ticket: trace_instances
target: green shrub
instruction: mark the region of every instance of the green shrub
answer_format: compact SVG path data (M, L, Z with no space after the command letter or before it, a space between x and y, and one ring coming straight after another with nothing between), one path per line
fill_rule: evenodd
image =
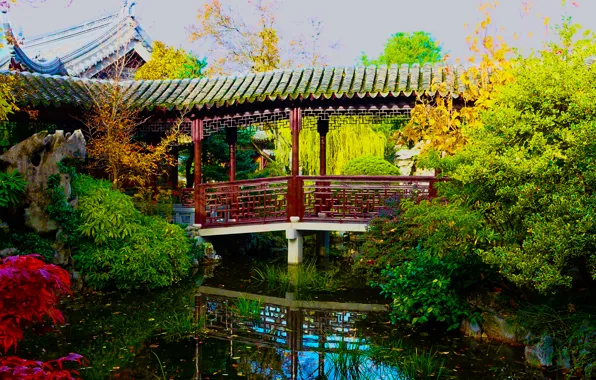
M135 207L130 197L112 188L108 182L82 176L76 181L79 198L79 209L81 221L79 229L83 239L79 252L74 256L77 267L85 277L88 284L92 287L100 289L114 286L120 289L145 288L155 288L168 286L187 276L191 263L191 243L184 230L179 226L170 224L162 218L153 216L144 216Z
M395 175L393 176L401 175L399 169L394 165L380 157L372 156L367 156L365 157L361 157L350 160L344 167L342 173L344 175Z
M0 208L2 208L16 205L19 201L19 197L24 193L26 184L27 184L20 173L16 169L12 172L0 172Z
M50 241L41 237L34 233L15 233L10 236L10 246L17 248L21 254L30 254L35 253L41 255L46 261L51 263L53 259L55 251Z
M151 289L168 286L179 281L188 275L191 263L188 254L191 244L184 230L178 226L170 224L158 217L141 216L138 221L132 223L134 232L124 240L113 240L107 244L99 245L92 242L84 244L75 259L77 264L90 286L100 289L112 286L122 289L145 288Z
M119 240L132 237L137 227L137 221L141 218L141 214L135 207L130 197L116 190L101 186L80 197L79 202L79 210L81 217L81 223L79 230L83 236L89 237L96 243L101 245L113 240Z
M483 265L475 252L476 247L483 245L486 239L479 235L476 241L471 241L468 237L482 228L481 215L455 203L444 204L437 201L416 203L408 200L393 201L382 215L371 222L360 255L356 258L355 267L356 271L364 271L373 284L380 287L385 295L392 299L392 321L397 322L407 322L413 324L421 324L431 320L446 323L451 328L457 327L463 316L473 319L476 315L465 302L466 296L478 288L479 283L490 274L489 268Z

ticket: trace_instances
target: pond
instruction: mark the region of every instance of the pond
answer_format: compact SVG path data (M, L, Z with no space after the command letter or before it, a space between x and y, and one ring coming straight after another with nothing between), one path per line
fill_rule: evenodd
M523 348L508 347L497 343L481 343L465 338L458 332L446 332L440 328L409 332L389 322L386 301L362 281L347 276L339 263L322 263L307 265L308 270L323 273L314 277L282 266L258 266L249 260L224 260L221 266L206 268L205 275L197 275L194 280L173 288L152 292L119 293L81 292L67 299L63 306L67 322L53 332L43 326L27 333L27 339L18 347L18 354L25 357L50 359L72 352L80 353L90 361L81 371L82 378L89 379L373 379L452 378L468 379L489 378L527 379L544 377L523 365ZM330 271L334 277L325 277Z

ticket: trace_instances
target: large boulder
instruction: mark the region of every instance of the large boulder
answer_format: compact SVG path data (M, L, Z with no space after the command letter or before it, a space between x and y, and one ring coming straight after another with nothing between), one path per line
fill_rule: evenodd
M47 191L47 185L49 177L55 174L61 174L61 184L64 188L66 199L70 198L70 175L60 173L58 163L65 159L84 159L86 155L85 139L80 129L71 134L60 130L51 135L44 131L36 134L16 145L0 156L0 170L12 170L17 169L24 177L27 182L24 204L24 221L25 225L38 233L46 233L58 231L58 224L52 220L46 211L50 201Z

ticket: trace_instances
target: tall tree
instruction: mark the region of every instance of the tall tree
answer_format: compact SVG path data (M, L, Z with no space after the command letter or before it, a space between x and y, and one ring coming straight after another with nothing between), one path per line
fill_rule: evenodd
M278 5L277 0L262 0L248 1L249 12L240 12L236 2L235 7L222 5L219 0L209 0L198 13L198 25L194 26L190 37L191 41L200 41L209 46L209 54L214 60L210 62L207 75L229 74L235 71L262 72L305 64L311 66L323 64L325 58L319 51L320 38L323 31L322 23L316 19L311 20L312 33L308 35L301 35L288 39L282 38L275 15Z
M366 54L362 54L361 61L364 65L381 65L425 63L432 63L441 61L443 57L442 48L431 35L432 34L422 31L410 33L405 33L401 32L393 34L386 43L383 51L378 58L374 59L369 58Z
M182 49L178 49L166 45L160 41L154 41L152 48L153 52L149 61L140 68L135 75L135 80L181 79L202 77L204 68L207 64L205 60L201 60L192 54Z

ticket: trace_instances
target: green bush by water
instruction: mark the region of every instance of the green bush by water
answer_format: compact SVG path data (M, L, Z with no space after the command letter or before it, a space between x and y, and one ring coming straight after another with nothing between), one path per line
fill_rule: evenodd
M185 232L181 227L167 223L164 219L154 216L144 216L136 209L130 197L112 188L107 182L81 175L77 183L80 198L78 210L81 222L78 230L81 237L80 248L74 257L76 265L90 286L99 289L113 286L120 289L147 288L151 289L171 285L188 275L191 264L190 256L192 245Z
M483 278L489 276L490 270L480 262L479 257L473 253L475 247L483 241L472 242L467 238L481 223L480 214L463 210L456 204L431 203L424 201L417 204L411 201L396 199L387 204L387 208L381 216L371 222L360 255L356 257L355 270L362 273L391 300L393 322L405 322L414 325L434 321L444 323L450 328L457 328L463 316L473 320L478 314L465 302L467 294L479 290L478 285Z
M395 175L393 176L401 175L399 169L391 163L380 157L374 156L366 156L364 157L360 157L350 160L344 167L342 173L344 175Z

